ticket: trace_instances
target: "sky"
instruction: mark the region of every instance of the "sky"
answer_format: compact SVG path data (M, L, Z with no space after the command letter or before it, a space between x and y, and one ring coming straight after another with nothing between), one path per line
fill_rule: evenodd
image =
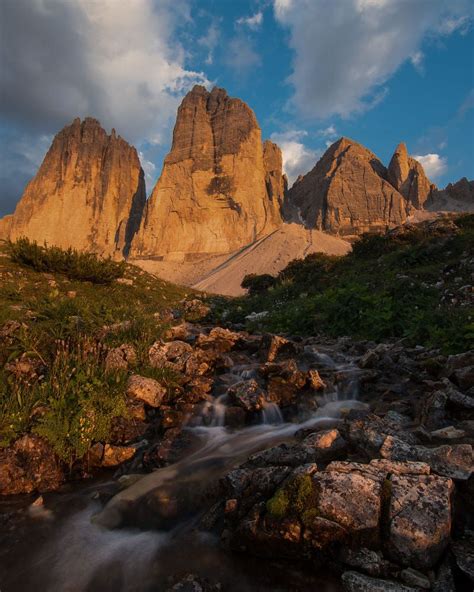
M56 133L76 117L95 116L109 132L112 127L138 149L150 194L170 145L177 106L194 84L224 87L230 96L242 98L255 112L264 138L271 138L283 149L284 167L291 184L298 175L308 172L331 143L345 135L367 146L387 165L398 142L405 141L410 153L421 161L432 181L441 187L464 176L474 179L474 3L470 0L0 0L0 216L12 212L28 181L33 177Z

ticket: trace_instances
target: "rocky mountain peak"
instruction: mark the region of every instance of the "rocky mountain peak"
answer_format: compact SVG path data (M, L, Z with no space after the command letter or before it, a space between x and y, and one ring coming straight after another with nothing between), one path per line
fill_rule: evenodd
M407 215L405 198L386 180L387 170L377 157L369 150L350 138L342 137L330 146L312 170L302 178L289 190L285 200L284 211L286 219L303 223L309 228L314 228L337 234L348 235L359 234L363 232L380 230L403 223Z
M421 164L415 159L409 156L406 145L402 142L397 147L393 155L388 168L388 181L408 200L409 204L418 209L422 209L432 193L437 188L427 177Z
M131 250L135 257L160 257L174 260L221 253L229 253L254 241L261 235L274 229L281 222L279 206L283 198L284 184L282 179L281 158L275 149L268 147L265 159L260 129L254 113L243 101L228 96L226 90L216 87L210 92L201 86L195 86L185 97L178 109L171 150L165 159L163 171L148 203L140 232Z
M123 256L128 251L131 239L137 230L146 198L144 178L136 149L114 132L109 136L96 118L87 117L81 121L78 117L56 135L36 175L28 185L16 209L11 222L9 233L11 240L24 235L33 240L63 247L71 246L80 250L91 250L103 255Z

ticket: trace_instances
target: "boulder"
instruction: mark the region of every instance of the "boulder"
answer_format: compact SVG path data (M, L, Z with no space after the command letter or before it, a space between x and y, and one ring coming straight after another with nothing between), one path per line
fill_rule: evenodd
M374 578L352 571L348 571L342 574L342 581L344 592L417 592L416 588L392 581L385 580Z
M167 389L156 380L138 375L133 375L129 377L126 388L126 392L127 396L133 399L141 401L152 407L156 408L159 407L163 399L167 393Z
M267 395L254 379L243 381L236 384L229 388L228 393L229 398L234 404L243 408L247 412L254 413L263 409L267 400Z
M0 495L10 495L24 493L29 493L35 491L44 492L58 489L65 479L65 475L62 464L47 442L38 436L34 435L26 435L15 441L10 447L0 451Z
M389 498L387 521L388 537L386 541L386 547L389 558L402 565L409 566L424 570L432 568L438 561L449 544L451 525L451 498L454 488L452 480L434 475L423 475L414 477L409 475L393 475L387 485Z
M105 368L106 372L111 372L123 370L125 371L136 364L137 358L134 347L128 344L122 344L121 346L109 349L106 355L105 362Z

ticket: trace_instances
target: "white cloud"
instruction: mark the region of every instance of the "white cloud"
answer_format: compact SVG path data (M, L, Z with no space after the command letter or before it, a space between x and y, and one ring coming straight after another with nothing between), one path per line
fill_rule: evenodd
M220 31L217 22L212 22L204 36L200 37L197 41L198 44L206 49L207 49L208 53L205 62L207 65L211 65L214 60L214 51L218 43L220 35Z
M274 14L281 25L288 28L290 33L290 45L294 51L293 70L289 80L294 88L293 103L303 115L318 118L324 118L334 115L346 116L369 109L382 100L388 90L383 86L403 63L410 59L420 62L422 43L427 35L448 35L458 30L462 32L468 25L470 0L404 0L274 0Z
M293 130L285 132L272 134L271 139L278 144L282 151L283 161L283 169L288 178L289 186L291 186L299 175L305 174L312 169L321 154L321 150L314 150L308 147L301 141L308 133L300 130Z
M260 11L249 17L241 17L236 21L237 25L246 26L253 30L258 30L262 24L263 20L263 13Z
M419 51L416 51L411 57L410 55L410 60L415 69L421 74L423 74L424 70L424 63L423 65L424 56L423 52Z
M2 32L4 46L10 48L2 64L2 83L1 112L9 118L52 133L77 116L93 115L107 128L113 127L130 142L166 136L181 96L195 83L208 83L205 75L185 68L186 53L176 36L177 27L190 18L188 2L184 0L135 0L129 3L110 0L17 0L3 4L3 17L9 24Z
M435 153L431 153L424 155L414 155L413 158L417 160L423 167L425 172L428 177L433 179L442 175L446 172L447 168L447 159Z
M144 153L141 150L139 153L139 157L145 176L146 186L149 190L153 185L156 180L156 165L151 161L147 159Z
M332 124L327 127L321 130L319 130L318 135L323 137L326 138L336 138L338 135L337 131L334 125Z

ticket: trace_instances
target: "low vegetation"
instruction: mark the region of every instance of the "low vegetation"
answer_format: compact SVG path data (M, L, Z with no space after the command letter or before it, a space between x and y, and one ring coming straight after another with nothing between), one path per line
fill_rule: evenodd
M130 372L137 372L157 379L171 389L174 383L172 373L162 369L153 369L148 366L147 352L151 344L162 336L175 316L182 315L183 301L192 291L163 281L135 267L68 250L39 246L23 239L0 247L0 420L0 446L7 446L22 434L32 432L45 437L64 461L71 464L85 454L93 442L106 440L114 418L128 414L125 404L125 383ZM131 345L137 357L127 370L106 371L106 357L109 350L125 343Z
M356 242L351 253L343 257L338 257L316 254L292 262L275 278L265 276L247 276L242 285L248 289L249 295L230 301L219 301L218 316L224 322L245 323L248 328L297 335L324 334L335 337L347 335L360 339L379 340L406 338L407 344L440 347L445 354L468 350L474 344L474 319L472 287L474 216L466 215L453 220L443 220L411 226L382 236L366 235ZM247 316L266 311L266 315Z
M126 265L124 261L114 261L110 258L101 258L92 253L80 252L71 248L64 250L54 246L40 245L26 238L22 238L14 242L8 242L8 250L12 261L28 266L39 272L50 272L63 274L69 278L100 284L108 284L124 275Z

